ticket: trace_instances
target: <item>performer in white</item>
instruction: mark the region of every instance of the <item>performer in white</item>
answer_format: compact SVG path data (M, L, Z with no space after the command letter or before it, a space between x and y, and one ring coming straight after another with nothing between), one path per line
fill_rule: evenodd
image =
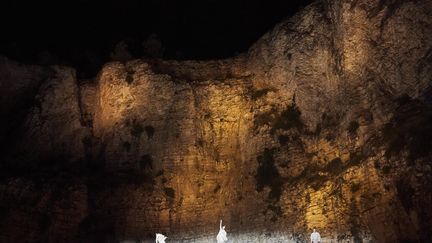
M321 238L319 233L314 229L313 228L313 233L311 235L311 243L319 243L321 242Z
M228 241L227 236L227 232L225 230L225 226L222 226L222 220L220 220L220 229L218 234L216 238L217 239L217 243L223 243Z
M156 243L165 243L165 239L167 239L167 237L162 234L156 233Z

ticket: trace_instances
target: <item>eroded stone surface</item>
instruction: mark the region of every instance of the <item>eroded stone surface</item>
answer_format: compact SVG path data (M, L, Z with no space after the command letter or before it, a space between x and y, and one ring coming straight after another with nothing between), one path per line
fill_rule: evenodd
M94 82L77 82L71 69L61 68L21 67L36 75L29 81L20 81L17 76L21 71L2 62L2 80L18 80L19 85L9 92L19 94L23 89L36 90L34 97L39 101L29 108L17 129L16 147L39 159L31 176L19 174L5 179L0 186L1 241L88 242L153 239L156 231L169 236L166 241L205 242L216 237L219 219L223 219L231 238L240 242L271 242L302 241L308 238L312 228L317 228L323 238L333 242L338 241L370 242L430 241L432 196L428 188L431 184L430 143L432 112L430 100L432 30L431 1L380 1L376 0L344 1L317 1L292 18L281 23L259 40L248 52L236 58L218 61L186 61L136 60L125 63L115 62L106 64ZM6 168L15 172L14 157L10 155ZM38 78L39 71L49 78Z

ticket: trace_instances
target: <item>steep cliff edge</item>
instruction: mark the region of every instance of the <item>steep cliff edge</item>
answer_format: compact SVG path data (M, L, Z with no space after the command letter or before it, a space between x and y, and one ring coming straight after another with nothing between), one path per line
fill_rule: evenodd
M432 183L431 166L432 105L431 101L432 67L432 1L337 0L316 2L277 26L258 41L249 52L232 59L215 61L189 61L137 60L126 63L114 62L105 65L95 80L77 80L72 68L25 66L6 59L0 59L2 138L2 153L0 193L0 242L107 242L152 239L155 232L165 232L172 241L209 241L215 238L219 219L223 218L231 239L241 242L275 241L304 241L312 228L317 228L325 239L343 242L426 242L431 240L432 221L432 194L428 189Z

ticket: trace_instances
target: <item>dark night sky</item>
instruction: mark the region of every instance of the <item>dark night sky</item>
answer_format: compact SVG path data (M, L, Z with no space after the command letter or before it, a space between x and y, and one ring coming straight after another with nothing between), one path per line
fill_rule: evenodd
M58 63L77 67L81 76L93 76L100 65L109 60L109 54L117 43L123 39L128 45L130 53L135 57L145 56L141 44L152 32L157 34L164 48L163 57L171 59L209 59L229 57L246 50L263 34L284 18L292 15L300 8L311 2L310 0L143 0L139 1L125 0L94 1L88 0L26 1L18 0L0 2L0 53L18 61L47 64ZM49 53L49 58L41 58L42 53Z

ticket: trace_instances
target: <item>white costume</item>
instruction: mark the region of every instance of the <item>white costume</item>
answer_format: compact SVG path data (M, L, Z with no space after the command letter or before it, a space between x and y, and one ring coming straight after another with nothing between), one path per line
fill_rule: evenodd
M313 229L313 233L311 235L311 243L317 243L321 242L321 238L319 233L315 231L317 230Z
M156 243L165 243L165 239L167 239L167 237L162 234L156 233Z
M222 220L220 220L220 229L218 234L216 238L217 239L217 243L223 243L228 241L227 236L227 232L225 230L225 226L222 226Z

